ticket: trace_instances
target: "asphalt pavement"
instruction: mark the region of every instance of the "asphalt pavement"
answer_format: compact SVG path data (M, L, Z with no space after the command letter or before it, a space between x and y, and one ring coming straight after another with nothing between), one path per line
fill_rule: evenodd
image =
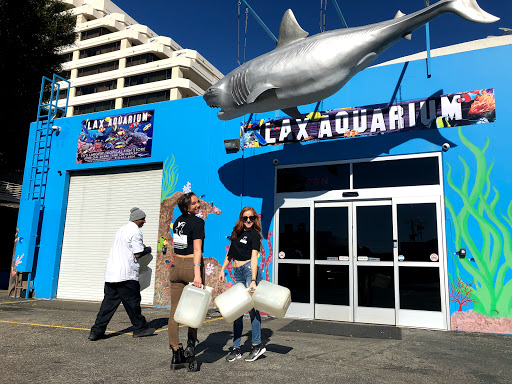
M7 297L5 291L0 291L0 375L3 383L247 383L504 383L512 383L512 335L502 335L440 331L319 321L265 318L262 324L262 338L268 352L254 362L246 362L242 359L228 364L225 359L231 345L232 326L216 313L210 313L198 335L201 343L197 346L199 367L199 372L169 371L171 354L168 345L167 327L168 309L145 306L142 311L150 324L158 329L153 336L132 339L131 326L127 314L121 306L109 325L107 338L92 343L87 337L101 303L60 300L16 299ZM246 357L250 348L250 323L248 317L244 321L244 331L242 351ZM186 330L182 328L179 335L186 342Z

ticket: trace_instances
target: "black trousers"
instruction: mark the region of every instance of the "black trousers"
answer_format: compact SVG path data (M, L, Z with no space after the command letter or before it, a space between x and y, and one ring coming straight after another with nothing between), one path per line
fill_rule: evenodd
M97 333L105 333L108 324L121 302L122 302L133 326L138 330L146 328L147 324L145 317L141 313L141 304L140 286L139 281L129 280L121 282L111 283L106 282L104 288L104 297L94 325L91 330Z

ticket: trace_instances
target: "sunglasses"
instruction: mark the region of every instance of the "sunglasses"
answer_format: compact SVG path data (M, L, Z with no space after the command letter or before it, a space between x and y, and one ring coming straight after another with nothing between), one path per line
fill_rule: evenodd
M242 219L244 221L253 221L258 217L256 216L243 216Z

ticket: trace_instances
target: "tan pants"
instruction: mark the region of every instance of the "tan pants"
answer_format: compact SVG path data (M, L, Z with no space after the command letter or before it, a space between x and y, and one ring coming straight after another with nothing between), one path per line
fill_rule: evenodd
M174 319L174 315L184 287L194 280L194 263L192 257L187 258L176 256L170 272L171 294L171 310L168 325L169 345L176 350L179 346L179 328L178 324ZM197 340L197 329L189 327L188 330L188 340ZM204 266L203 259L201 259L201 275L202 283L205 284L204 271Z

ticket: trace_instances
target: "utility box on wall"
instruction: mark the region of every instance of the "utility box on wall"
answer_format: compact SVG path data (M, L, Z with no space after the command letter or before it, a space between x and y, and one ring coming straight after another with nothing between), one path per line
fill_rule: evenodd
M26 200L21 202L20 206L17 227L18 225L18 238L16 244L15 263L17 263L16 270L18 272L32 272L35 249L37 240L37 235L41 205L40 200Z

